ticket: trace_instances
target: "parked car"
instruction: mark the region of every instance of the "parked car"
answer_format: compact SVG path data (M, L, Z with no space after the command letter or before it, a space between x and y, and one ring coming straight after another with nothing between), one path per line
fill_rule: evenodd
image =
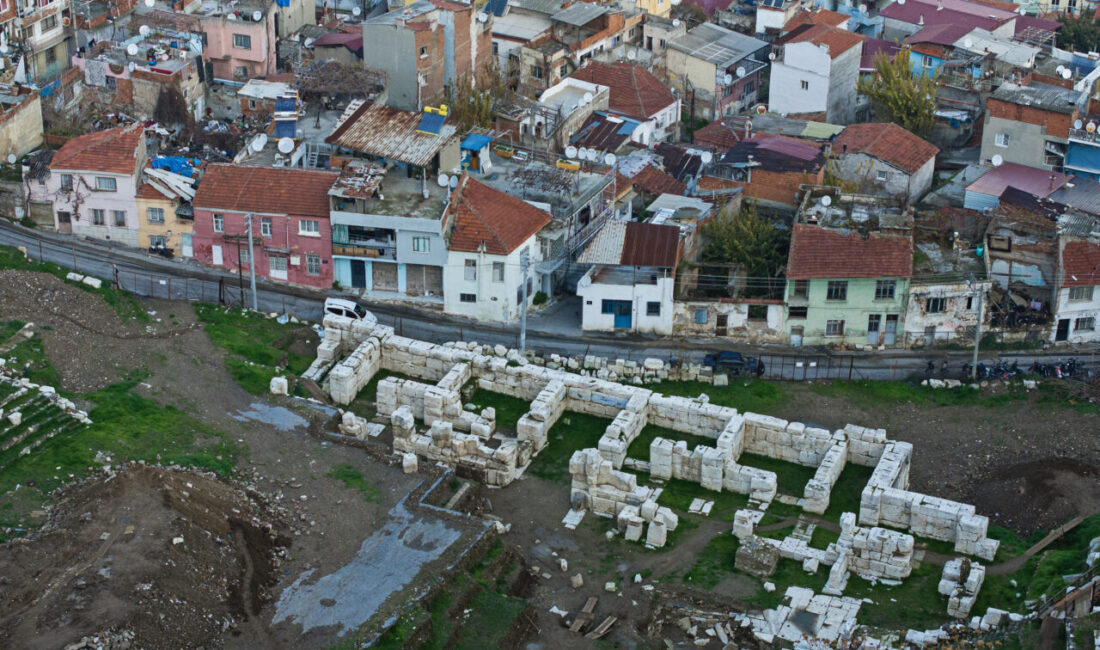
M368 311L356 302L350 300L338 298L326 298L324 306L324 313L333 315L346 317L358 320L365 318L369 315Z
M734 351L721 351L706 354L704 358L704 365L711 368L716 373L724 373L732 375L738 375L744 372L755 373L757 367L758 361L755 357L745 357L741 353Z

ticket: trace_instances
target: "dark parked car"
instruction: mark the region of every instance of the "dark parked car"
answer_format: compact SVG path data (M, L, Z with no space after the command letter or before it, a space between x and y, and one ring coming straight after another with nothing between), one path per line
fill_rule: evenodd
M755 357L745 357L741 353L733 351L722 351L707 354L704 359L704 365L711 368L717 373L724 373L732 375L738 375L744 372L755 373L757 367L758 361Z

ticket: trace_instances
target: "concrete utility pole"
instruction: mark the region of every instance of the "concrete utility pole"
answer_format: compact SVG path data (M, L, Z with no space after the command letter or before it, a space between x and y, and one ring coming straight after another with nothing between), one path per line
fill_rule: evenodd
M249 213L245 215L247 225L248 245L250 264L250 283L252 310L258 311L256 284L253 232L253 214Z
M525 352L526 346L527 308L528 297L527 285L529 258L529 254L526 250L521 253L521 284L522 294L521 313L520 350Z
M972 381L977 381L977 369L981 336L981 328L983 317L983 305L981 285L972 278L967 281L967 284L975 288L975 294L978 304L978 316L975 329L975 339L973 355L971 375Z

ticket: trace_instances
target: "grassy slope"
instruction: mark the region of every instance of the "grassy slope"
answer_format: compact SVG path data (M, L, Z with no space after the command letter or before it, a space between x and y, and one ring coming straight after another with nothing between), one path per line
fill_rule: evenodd
M314 358L310 355L294 353L289 350L301 325L293 324L282 324L261 314L254 314L237 308L229 309L201 303L196 305L196 312L212 342L231 354L226 359L227 370L244 389L253 394L267 394L271 377L284 374L301 375L309 366Z

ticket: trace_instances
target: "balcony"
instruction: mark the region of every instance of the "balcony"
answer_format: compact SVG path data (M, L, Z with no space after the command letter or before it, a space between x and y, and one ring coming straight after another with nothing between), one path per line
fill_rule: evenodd
M382 240L349 238L349 240L344 242L333 241L333 254L343 256L377 259L396 261L396 248L394 240Z
M1100 146L1100 128L1094 129L1091 133L1085 129L1076 129L1070 128L1068 135L1068 140L1095 146Z

